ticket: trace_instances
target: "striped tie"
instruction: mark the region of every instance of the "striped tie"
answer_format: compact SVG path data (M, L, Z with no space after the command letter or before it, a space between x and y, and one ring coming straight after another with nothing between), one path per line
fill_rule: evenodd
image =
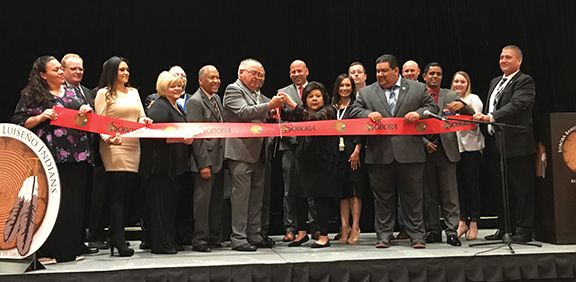
M395 114L396 100L396 94L394 90L396 86L395 84L393 87L387 88L390 92L389 101L388 99L390 110L391 110L391 114L393 115Z

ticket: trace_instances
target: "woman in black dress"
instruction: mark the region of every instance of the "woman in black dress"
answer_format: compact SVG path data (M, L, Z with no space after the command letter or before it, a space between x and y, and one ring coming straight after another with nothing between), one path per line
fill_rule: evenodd
M62 127L50 125L50 121L58 118L52 106L79 110L81 116L92 110L85 97L76 93L75 89L64 85L64 72L59 62L52 56L42 56L35 61L29 75L28 84L21 92L21 97L11 121L27 128L35 133L44 141L51 152L57 164L61 187L59 213L51 233L46 241L40 249L40 253L43 258L42 262L61 262L72 261L81 255L83 219L85 196L85 190L87 185L88 173L92 166L92 154L90 136L88 132Z
M188 145L192 143L193 138L182 139L178 140L170 139L151 138L142 140L142 155L140 172L147 191L145 207L144 228L146 229L147 241L152 253L163 254L176 254L175 231L176 209L178 204L179 190L180 185L178 175L188 171ZM165 71L159 75L157 82L157 90L160 97L150 107L145 114L156 123L186 122L184 111L176 102L182 93L183 82L179 77L172 73Z
M362 136L340 136L339 169L340 182L342 193L340 203L340 210L342 230L339 240L340 244L356 244L359 238L360 230L359 226L361 207L361 199L364 190L367 174L365 168L361 165L363 141ZM349 119L350 107L354 102L356 95L355 84L352 78L347 74L342 74L337 77L334 87L333 105L337 108L337 119ZM350 213L352 216L352 227L350 227Z
M340 195L338 176L338 136L301 136L297 138L298 142L295 154L296 162L295 174L297 181L295 191L295 201L298 235L289 246L298 246L309 240L306 231L306 224L308 212L308 205L307 198L313 198L317 212L317 221L320 231L319 239L310 247L319 248L330 246L328 235L329 207ZM317 82L310 82L304 89L302 95L303 106L298 106L287 94L282 94L285 98L285 102L292 110L282 110L282 116L283 120L300 121L327 120L336 118L336 108L327 104L329 100L328 94L324 86Z

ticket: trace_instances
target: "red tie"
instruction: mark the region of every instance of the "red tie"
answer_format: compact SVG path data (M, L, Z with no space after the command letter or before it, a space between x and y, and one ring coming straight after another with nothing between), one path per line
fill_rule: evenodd
M298 90L299 88L299 95L301 99L302 97L303 86L299 86Z

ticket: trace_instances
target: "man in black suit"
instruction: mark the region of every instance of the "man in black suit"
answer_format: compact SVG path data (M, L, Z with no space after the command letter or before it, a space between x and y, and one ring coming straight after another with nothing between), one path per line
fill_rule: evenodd
M533 130L532 113L535 97L535 85L532 77L521 72L520 68L523 58L521 49L514 45L508 45L502 49L499 62L503 75L495 78L491 81L487 100L484 110L484 114L478 113L473 116L476 120L496 122L521 126L525 128L504 128L502 132L497 128L488 125L486 137L486 155L495 154L499 159L499 154L505 153L506 159L507 177L510 199L510 222L513 242L528 242L532 240L532 236L534 217L534 178L535 142ZM499 229L495 234L486 236L486 240L500 240L504 234L504 226L503 209L499 215ZM503 136L505 143L505 148L501 148L497 141ZM501 189L498 189L497 201L502 201Z
M67 53L61 60L61 64L64 71L65 84L74 88L77 95L93 108L94 104L93 103L95 96L94 92L81 84L83 77L84 70L83 65L83 60L79 55L72 53ZM85 192L85 223L89 222L91 205L92 184L90 180L88 180L89 184ZM98 249L94 247L88 247L82 242L81 248L82 254L97 253ZM82 231L82 238L86 239L86 233L84 229ZM93 173L90 173L89 178L93 178Z
M294 152L297 141L295 137L276 137L273 144L276 150L274 158L281 158L281 168L282 170L284 194L283 199L283 222L285 230L284 242L290 242L294 239L296 228L295 213L293 209L295 200L293 193L295 182L294 176L295 162ZM292 84L278 90L277 93L282 92L288 95L297 105L301 105L301 97L303 89L308 83L307 78L309 71L304 61L300 60L296 60L291 63L289 74L292 81ZM284 107L289 108L286 104Z
M425 232L423 217L423 178L426 156L422 137L413 135L371 135L366 137L366 153L365 160L375 201L375 227L378 241L376 248L388 248L393 235L396 209L396 193L400 194L400 199L404 213L407 232L414 248L425 248L424 238ZM407 126L417 121L422 117L425 110L436 113L439 108L432 97L426 90L424 84L404 79L399 76L398 60L392 55L386 54L376 59L376 72L377 82L361 89L351 111L351 117L358 118L369 118L376 123L382 122L384 118L402 118Z
M456 132L447 132L449 133L434 134L423 137L427 153L427 159L425 169L425 208L430 232L426 238L426 243L442 242L441 233L442 229L439 220L440 216L438 206L440 204L444 221L447 227L445 231L448 244L455 246L461 245L456 232L460 218L459 209L458 190L456 172L456 165L460 158ZM459 99L458 93L451 90L440 88L443 76L440 64L436 62L431 62L424 68L423 76L427 90L440 107L439 115L444 116L450 114L462 113L470 115L474 114L474 110Z
M83 66L83 59L79 55L72 53L67 53L61 60L61 64L64 71L65 84L68 86L74 87L77 91L82 97L85 101L93 106L93 102L95 97L95 93L92 90L80 84L83 78L84 69Z
M194 231L192 240L193 250L201 252L210 252L212 248L221 246L221 231L220 227L223 207L224 171L223 167L224 159L224 138L215 139L196 139L192 146L192 157L190 161L190 165L194 175ZM187 122L223 122L222 115L222 103L217 93L221 82L218 70L213 65L208 65L201 68L199 72L199 88L188 101L186 112Z

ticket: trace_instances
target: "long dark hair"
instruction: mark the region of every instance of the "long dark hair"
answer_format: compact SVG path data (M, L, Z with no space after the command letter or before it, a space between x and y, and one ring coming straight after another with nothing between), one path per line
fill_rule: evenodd
M308 106L306 102L307 98L311 91L317 89L321 91L323 98L323 106L327 105L327 104L329 100L329 96L327 91L325 87L322 83L314 81L307 83L307 86L303 89L302 98L302 103L304 107L304 108L308 109Z
M49 86L46 80L40 76L40 73L45 73L47 63L52 60L56 60L56 58L50 55L46 55L40 57L36 59L29 74L28 84L26 86L21 92L25 100L25 105L28 107L35 107L44 105L51 101L55 98L49 91Z
M344 79L348 78L351 84L351 91L352 91L350 95L350 103L354 103L356 96L356 92L354 80L347 74L342 74L337 77L337 78L334 85L333 95L333 99L332 104L335 105L339 105L341 98L339 91L340 85Z
M128 64L128 61L124 58L118 56L114 56L109 59L103 64L103 68L99 83L98 88L104 88L107 90L106 95L106 100L108 103L116 99L117 93L116 85L118 78L118 69L121 62ZM124 85L130 88L130 84L129 82Z

